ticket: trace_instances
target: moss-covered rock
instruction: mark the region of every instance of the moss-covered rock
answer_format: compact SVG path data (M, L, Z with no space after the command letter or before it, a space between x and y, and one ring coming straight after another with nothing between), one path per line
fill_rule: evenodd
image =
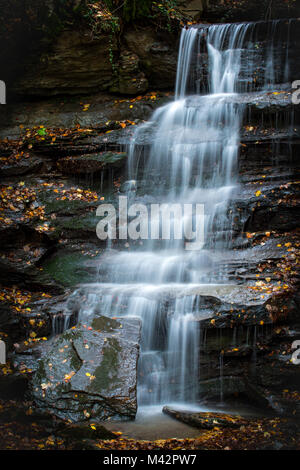
M43 265L44 272L50 276L60 285L68 287L74 286L80 283L92 282L95 279L96 269L90 270L86 264L90 257L83 254L79 251L67 249L60 249L48 259L47 259Z
M51 347L40 361L32 382L32 391L37 407L42 410L49 410L57 416L74 422L89 421L101 421L112 418L133 419L137 410L136 383L140 328L139 322L132 320L115 321L105 317L101 317L94 321L93 326L79 325L53 340Z

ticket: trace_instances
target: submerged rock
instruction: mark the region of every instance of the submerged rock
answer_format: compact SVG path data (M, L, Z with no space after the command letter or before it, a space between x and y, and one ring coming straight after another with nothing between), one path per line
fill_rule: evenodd
M77 422L89 420L102 421L112 418L119 419L134 419L137 409L136 382L139 347L140 324L135 320L114 320L101 316L94 319L92 326L80 325L67 331L62 335L54 339L52 345L40 361L32 382L32 393L38 409L51 412L61 418Z

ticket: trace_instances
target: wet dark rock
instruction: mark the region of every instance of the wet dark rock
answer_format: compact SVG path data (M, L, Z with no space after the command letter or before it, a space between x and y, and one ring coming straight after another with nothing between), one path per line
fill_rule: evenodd
M127 153L122 152L118 153L110 152L104 152L97 154L87 154L83 156L66 157L58 160L57 165L59 170L64 174L81 174L85 175L89 174L93 174L109 168L119 169L123 167L126 162Z
M201 319L201 310L200 313L201 328L224 328L242 325L246 326L253 325L266 325L279 322L288 321L293 321L297 315L297 304L295 301L295 297L292 292L283 293L267 294L257 296L253 295L252 300L241 297L239 302L238 296L235 302L228 303L223 300L211 298L211 304L208 308L212 309L213 314L207 318ZM239 296L238 289L232 295ZM241 296L243 293L243 288L241 288Z
M275 131L273 129L261 127L262 128L255 128L252 132L246 129L242 129L240 142L247 145L253 143L265 142L266 144L286 139L288 141L292 144L294 139L299 139L299 130L296 126L292 131L289 126ZM86 143L89 147L90 151L94 148L94 151L105 150L119 150L128 144L133 136L134 128L131 127L126 129L112 131L111 133L87 139ZM157 134L157 129L155 124L151 124L135 138L135 145L148 148L151 144L155 135L157 139L161 139L164 140L165 136ZM207 141L207 138L200 131L199 134L193 134L193 143L195 144ZM53 152L53 148L48 150Z
M140 71L139 57L133 52L127 50L122 52L120 56L119 67L119 78L117 86L111 88L111 91L119 92L119 93L127 95L135 95L142 94L146 92L148 88L148 81L144 73Z
M300 404L298 398L294 398L292 393L289 394L289 390L285 393L278 393L271 391L268 397L269 403L273 410L277 412L280 415L287 416L291 416L295 418L295 419L299 419L300 415Z
M38 101L27 103L8 103L5 107L0 116L0 134L1 138L20 138L20 125L29 128L42 124L47 128L75 128L78 124L83 129L97 130L104 133L110 130L121 128L118 122L127 120L133 122L149 119L153 111L159 106L169 101L173 96L157 95L155 100L149 98L149 96L143 96L132 105L131 98L118 100L114 100L111 95L100 93L82 97L74 97L71 102L58 100L49 99L42 102ZM69 139L65 137L61 139L57 138L56 142L51 144L51 138L48 144L46 140L38 145L33 141L34 146L44 155L43 149L48 147L48 154L59 157L70 155L67 152L61 153L64 149L64 145L74 146L78 149L75 154L80 155L80 143L77 138L75 145L73 139ZM9 157L10 153L7 150L4 145L0 143L0 148L3 156ZM83 112L83 107L82 102L90 104L89 108Z
M136 32L136 28L127 30L122 40L127 46L125 50L119 48L116 34L105 33L94 35L88 30L65 29L58 34L53 41L51 49L41 55L38 60L28 57L27 62L27 69L25 74L14 86L14 91L21 95L38 96L69 95L93 93L101 91L111 91L115 93L123 93L127 95L140 94L148 90L148 84L153 89L168 89L173 87L176 72L177 58L178 34L164 34L144 27Z
M288 335L285 327L275 327L271 328L265 327L241 328L226 331L210 330L204 334L206 348L201 351L200 362L201 379L199 384L200 396L209 403L212 399L219 401L221 396L226 401L232 397L246 398L248 402L260 407L271 410L277 413L292 416L298 416L299 410L299 374L297 374L296 365L291 362L291 354L290 349L294 338L298 338L296 330ZM223 355L222 364L219 358ZM247 352L246 357L243 352Z
M8 302L1 302L0 309L0 325L1 331L5 332L7 334L12 334L18 330L19 328L19 320L20 320L19 316L16 311L15 313Z
M204 10L200 18L209 22L225 22L230 21L234 22L249 21L255 21L264 19L266 14L266 6L260 0L244 0L232 5L230 9L228 7L222 0L214 0L204 3ZM296 18L300 15L299 6L295 3L288 8L279 0L274 0L268 13L271 19L284 18Z
M28 244L38 247L41 246L46 247L52 244L51 243L48 237L45 233L41 233L29 225L21 224L6 226L0 226L0 238L1 250L7 250L21 248Z
M7 259L0 258L0 282L5 285L18 285L26 289L38 291L46 291L58 294L62 292L61 287L56 284L50 277L40 271L40 269L35 266L29 266L25 263L19 265Z
M43 160L35 156L33 156L26 158L21 158L20 160L13 163L7 162L1 165L0 170L0 176L4 177L19 176L29 174L36 173L41 170L43 164Z
M150 88L159 89L161 90L173 88L175 80L177 65L177 51L178 37L173 38L170 34L160 35L152 29L143 27L145 28L142 29L127 31L124 36L126 42L129 50L137 54L140 60L140 67L144 72L149 82Z
M93 38L89 31L67 30L61 33L57 38L50 53L42 55L37 66L28 67L28 73L24 75L15 87L16 91L24 95L29 95L50 96L60 94L75 94L96 92L100 90L106 90L111 86L113 78L113 73L109 51L117 52L117 46L115 36L111 40L109 34L105 34L98 38Z
M232 397L245 396L248 398L249 402L261 406L268 406L269 402L263 392L259 387L254 385L242 377L236 376L226 376L213 378L208 380L201 380L199 383L199 390L201 398L207 401L220 400L221 395L225 399Z
M246 116L248 111L251 117L251 121L256 118L257 115L261 117L262 115L262 111L266 111L269 116L284 111L293 112L298 110L296 105L292 101L292 94L291 90L281 90L270 92L264 91L240 94L234 94L224 97L223 99L225 103L232 104L239 106L245 106ZM204 98L198 95L186 98L186 107L191 108L201 108Z
M218 377L206 380L200 380L199 385L200 396L206 400L212 400L216 399L219 400L222 392L224 398L231 396L236 396L240 394L244 394L246 389L245 383L240 377L230 376L226 376L222 377Z
M115 153L122 151L124 147L128 144L128 140L133 134L135 126L130 126L124 129L120 128L112 131L98 134L96 131L87 134L81 133L77 135L57 138L54 144L50 139L43 141L34 141L32 144L35 152L39 154L39 156L51 158L56 161L63 157L75 156L80 157L84 155L102 152L104 153L111 152Z
M53 240L58 240L62 238L78 242L79 241L91 241L97 243L101 246L101 240L98 239L96 232L96 227L99 220L98 216L97 218L94 212L89 212L86 214L82 214L81 218L79 213L76 214L76 216L60 217L53 221L52 225L54 228L54 230L51 234Z
M6 343L9 351L13 348L13 343L17 343L27 339L34 333L36 337L40 338L43 337L49 337L52 332L52 327L51 318L49 314L33 302L27 304L26 309L29 310L17 311L11 304L2 302L0 309L0 325L1 331L7 335Z
M59 284L63 286L70 287L74 286L80 283L94 282L98 269L98 262L95 251L98 251L99 247L92 245L75 244L71 247L61 248L56 251L44 261L42 265L45 272ZM88 251L94 256L83 255L83 251Z
M57 434L65 438L70 439L73 441L78 439L80 441L87 439L95 440L98 439L115 439L118 437L113 433L106 429L104 426L94 422L92 429L90 424L83 423L73 424L69 424L67 425L62 423L57 426Z
M238 348L234 348L227 350L225 350L223 354L225 356L223 357L233 358L237 358L239 359L245 357L251 357L253 354L253 347L248 345L242 345L242 346Z
M6 376L0 376L0 400L21 400L25 398L25 394L27 390L28 386L28 378L20 373L10 374Z
M110 418L117 419L134 419L137 410L136 389L136 371L139 348L138 344L140 327L138 322L133 320L114 320L103 317L97 317L93 322L92 327L79 325L53 340L49 352L39 361L38 368L32 380L32 391L37 407L42 410L50 410L59 417L77 422L84 420L102 421Z
M257 208L253 211L252 215L247 222L245 226L245 229L250 232L269 230L279 231L285 232L295 230L298 226L297 220L299 220L300 212L299 206L295 205L294 201L286 201L284 205L276 205L276 200L274 199L272 204L265 201Z

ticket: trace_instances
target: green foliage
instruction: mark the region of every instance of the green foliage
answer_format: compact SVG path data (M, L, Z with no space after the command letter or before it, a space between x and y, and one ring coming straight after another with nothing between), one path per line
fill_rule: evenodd
M180 22L183 18L183 16L179 9L180 0L162 0L158 1L146 0L103 0L92 4L95 9L96 4L100 5L102 4L112 16L117 15L122 23L124 24L137 22L150 21L154 22L157 27L164 29L164 28L171 29L172 22Z
M127 23L144 18L150 17L151 13L151 9L153 2L149 0L125 0L125 1L122 12L122 16L123 20Z
M47 132L45 128L44 127L40 128L37 132L37 133L39 136L43 136L47 135Z

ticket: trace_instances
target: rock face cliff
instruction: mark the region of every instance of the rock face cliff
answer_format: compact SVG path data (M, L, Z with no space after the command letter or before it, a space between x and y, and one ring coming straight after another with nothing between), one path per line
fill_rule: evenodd
M4 46L1 51L1 62L6 64L1 78L7 82L9 93L30 97L34 96L45 97L61 95L87 94L106 91L128 95L138 95L150 89L169 89L173 87L176 70L179 24L172 31L167 29L167 20L158 31L150 21L145 21L141 24L120 24L120 20L112 16L105 19L98 25L93 22L92 12L84 2L71 0L64 5L58 0L43 2L39 1L35 2L14 0L14 8L9 9L2 1L0 5L0 12L5 18L0 34L1 41ZM84 5L87 10L82 10Z
M126 95L138 95L149 90L167 90L172 88L175 80L178 43L179 39L157 34L148 27L127 31L122 39L124 46L120 49L116 38L104 33L98 38L90 38L90 31L63 31L54 43L50 51L41 55L37 63L27 64L27 70L14 87L14 91L21 95L34 96L41 96L88 94L104 91Z
M63 7L60 0L38 1L34 4L29 0L22 2L14 0L14 10L0 3L0 13L6 17L7 25L3 25L0 37L3 46L0 59L6 65L1 78L7 81L8 91L24 97L87 94L101 92L109 92L127 95L138 95L149 90L169 90L173 88L175 79L180 26L179 20L171 30L167 20L159 28L149 19L140 24L126 24L119 28L113 22L95 30L95 24L86 22L87 13L81 13L80 6L83 2L71 0ZM213 0L184 1L180 9L186 16L184 21L204 22L253 21L277 18L287 18L300 16L300 9L292 0L283 4L279 1L252 1L244 0L240 2Z

